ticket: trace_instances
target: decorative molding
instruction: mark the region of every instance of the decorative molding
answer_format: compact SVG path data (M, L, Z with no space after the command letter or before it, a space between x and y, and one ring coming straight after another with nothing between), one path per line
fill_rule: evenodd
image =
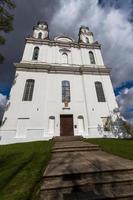
M64 73L71 74L84 74L101 75L109 75L111 71L111 69L109 68L90 67L84 67L86 66L81 67L77 66L73 67L67 66L58 66L42 64L38 64L22 63L15 63L14 65L16 66L16 70L20 71L24 71L39 72L55 73L59 73L64 74Z
M68 53L72 51L67 48L62 48L58 51L62 53L63 52Z
M29 43L33 43L37 45L40 45L38 44L43 45L55 46L68 47L72 47L77 48L81 49L79 48L95 49L101 49L101 45L100 44L95 42L93 43L88 43L90 44L86 43L70 42L69 43L60 41L56 41L47 39L41 40L35 38L29 37L31 38L26 38L26 42Z

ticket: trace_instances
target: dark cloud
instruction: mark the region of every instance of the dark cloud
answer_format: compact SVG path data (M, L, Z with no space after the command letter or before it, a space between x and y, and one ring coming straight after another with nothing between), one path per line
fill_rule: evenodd
M16 5L16 9L11 11L14 15L14 31L11 32L5 35L6 39L6 45L2 46L0 46L0 52L5 56L5 60L4 64L0 65L0 93L4 93L5 94L9 93L10 87L11 84L14 77L15 67L14 69L13 63L15 62L19 62L21 59L23 52L25 40L25 37L30 34L31 34L32 30L32 27L40 20L44 21L44 20L49 22L47 23L50 23L53 17L60 7L60 1L56 0L29 0L31 1L23 0L17 0L15 1Z
M107 8L112 7L116 9L124 9L128 7L129 7L130 4L130 8L133 4L133 0L125 0L127 1L123 0L98 0L98 5L102 7L103 8L107 7L105 8L109 7Z
M98 0L98 4L103 8L104 7L113 7L118 8L122 5L121 4L119 0Z
M133 23L133 0L98 0L98 4L101 8L106 9L112 9L110 8L120 9L125 11L125 10L127 11L129 16L128 17L128 21L132 23Z

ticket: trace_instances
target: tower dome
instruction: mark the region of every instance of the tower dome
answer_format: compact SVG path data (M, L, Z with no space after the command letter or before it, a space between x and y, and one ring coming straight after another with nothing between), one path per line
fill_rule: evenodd
M79 42L82 42L87 44L92 43L94 42L93 35L93 34L89 29L88 27L82 26L81 26L79 30Z
M49 33L48 26L47 22L39 21L37 24L37 26L34 26L33 29L33 38L40 39L49 39Z

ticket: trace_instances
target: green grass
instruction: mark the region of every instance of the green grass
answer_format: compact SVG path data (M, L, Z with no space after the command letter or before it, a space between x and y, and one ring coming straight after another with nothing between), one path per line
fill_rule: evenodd
M87 141L91 143L100 145L104 151L105 150L107 152L123 157L128 159L133 160L133 140L119 139L87 139Z
M33 142L17 144L6 145L0 146L0 200L29 200L34 199L34 200L38 199L38 194L41 178L44 170L47 164L49 159L50 159L51 153L52 142L50 141L42 141L40 142Z

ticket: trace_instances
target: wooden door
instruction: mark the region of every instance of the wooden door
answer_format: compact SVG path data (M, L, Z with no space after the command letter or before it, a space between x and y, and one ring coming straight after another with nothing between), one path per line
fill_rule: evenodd
M60 115L60 135L63 136L73 136L74 135L73 128L73 115Z

